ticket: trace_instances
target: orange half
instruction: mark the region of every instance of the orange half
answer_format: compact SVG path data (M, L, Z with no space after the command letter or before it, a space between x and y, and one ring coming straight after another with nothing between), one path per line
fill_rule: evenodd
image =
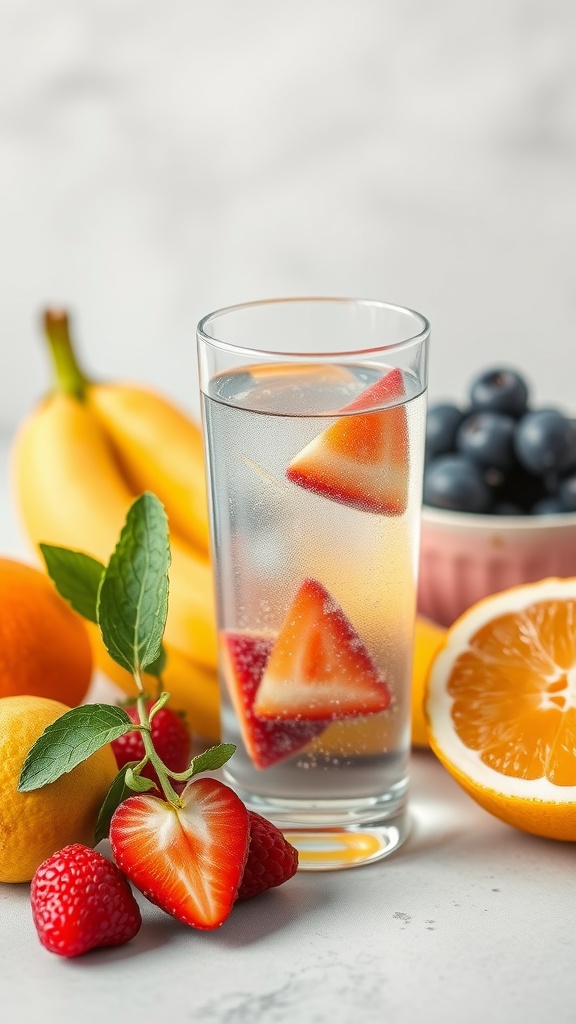
M510 589L479 602L457 620L447 634L444 645L433 662L426 684L425 711L430 744L444 766L478 803L504 821L532 833L558 839L576 841L576 579L551 579Z

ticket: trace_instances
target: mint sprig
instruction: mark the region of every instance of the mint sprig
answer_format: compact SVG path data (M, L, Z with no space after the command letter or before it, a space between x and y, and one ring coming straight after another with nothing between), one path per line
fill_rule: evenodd
M157 786L141 773L148 762L153 766L165 798L175 806L181 804L172 782L188 782L201 772L218 770L236 750L234 744L219 744L192 759L185 772L171 772L161 760L152 741L151 722L155 715L169 700L169 694L163 691L150 709L141 678L143 671L160 678L167 657L162 642L168 610L170 551L167 517L161 502L147 491L134 501L129 510L117 544L106 566L86 553L43 543L41 549L48 572L61 596L83 617L98 624L104 644L114 660L133 675L138 693L137 702L139 721L136 725L121 707L102 704L86 705L71 709L44 730L26 757L18 785L19 791L28 792L54 782L103 746L131 730L140 731L145 753L141 761L128 763L118 773L104 801L97 821L95 842L106 837L115 808L133 792L145 793Z
M132 791L127 784L126 777L129 769L135 770L139 762L133 761L122 766L111 785L100 809L96 825L94 838L96 845L108 836L110 824L113 814L117 807L130 795Z
M49 575L53 581L58 592L80 616L94 623L98 623L97 608L98 592L105 569L104 564L86 553L52 545L40 544L40 548Z
M168 608L168 571L170 563L170 552L167 517L162 505L154 495L146 492L134 502L129 511L117 545L104 572L98 591L97 616L104 644L115 661L137 677L160 657Z
M18 787L20 792L31 792L55 781L62 775L69 772L103 746L129 731L134 725L123 708L104 704L88 704L69 710L45 728L28 753L21 771Z
M184 773L182 773L182 781L193 778L195 775L209 771L214 771L225 765L234 752L236 748L234 744L226 743L221 743L212 747L193 758L189 769ZM172 777L180 780L180 775L173 774Z

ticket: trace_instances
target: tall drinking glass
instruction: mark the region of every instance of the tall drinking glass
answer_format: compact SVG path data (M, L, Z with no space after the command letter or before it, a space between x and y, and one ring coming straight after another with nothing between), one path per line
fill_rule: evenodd
M299 849L301 867L316 870L346 867L378 859L398 848L408 834L407 798L410 739L410 691L423 459L429 323L420 313L378 301L324 298L301 298L254 302L220 310L203 318L198 327L198 349L211 513L212 553L216 584L223 739L238 745L224 775L248 806L274 821Z

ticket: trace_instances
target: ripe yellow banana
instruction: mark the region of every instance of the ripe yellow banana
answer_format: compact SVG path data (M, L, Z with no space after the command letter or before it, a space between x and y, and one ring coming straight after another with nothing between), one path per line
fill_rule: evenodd
M172 532L207 556L209 547L208 510L202 436L198 426L173 405L152 390L133 385L115 382L110 384L89 383L86 388L86 398L89 406L100 423L113 447L125 479L136 495L149 489L164 503Z
M136 481L136 470L125 471L126 464L143 466L143 458L132 454L143 450L143 441L133 441L138 432L133 422L143 419L143 412L130 420L125 448L130 453L122 459L117 455L123 441L120 420L116 419L112 439L87 396L87 386L73 356L65 316L47 316L47 329L57 372L57 387L29 416L16 436L13 454L13 474L18 505L27 532L34 545L45 542L82 550L106 562L112 552L129 507L136 494L155 485L149 478L140 487ZM166 682L180 705L189 711L191 728L212 738L217 736L216 637L211 568L206 555L195 548L171 526L170 599L165 641L168 657ZM96 664L129 691L132 685L129 674L114 670L96 631L93 631ZM192 475L196 481L194 494L202 494L204 468L199 475L192 447ZM169 502L176 505L186 472L181 472ZM165 404L162 399L159 435L169 416L165 414ZM186 453L186 438L195 432L183 430L180 451ZM158 442L152 462L158 464L162 448ZM159 405L151 402L151 419ZM165 473L165 499L169 481Z

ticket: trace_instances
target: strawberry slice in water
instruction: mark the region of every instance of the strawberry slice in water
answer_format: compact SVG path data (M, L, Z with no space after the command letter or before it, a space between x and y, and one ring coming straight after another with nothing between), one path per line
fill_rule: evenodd
M361 639L336 601L320 583L312 579L306 579L297 592L266 665L254 704L254 712L259 718L297 720L301 722L329 721L381 712L389 706L391 697L388 688Z
M117 865L137 888L152 902L182 922L199 929L214 929L223 923L231 911L238 892L248 854L250 834L249 816L246 807L229 787L212 778L201 778L188 783L181 796L181 807L176 807L162 799L146 794L129 797L115 810L110 827L110 841Z
M285 474L290 481L335 501L370 512L391 515L400 515L405 511L407 502L409 457L407 417L404 405L398 405L358 415L359 411L391 403L405 396L403 376L400 370L392 369L339 411L350 415L343 415L299 452L291 462Z
M273 638L248 632L222 632L222 644L225 679L237 716L246 749L255 767L265 769L292 756L305 747L322 732L328 723L324 722L282 722L260 719L254 712L254 702L263 673L274 644Z

